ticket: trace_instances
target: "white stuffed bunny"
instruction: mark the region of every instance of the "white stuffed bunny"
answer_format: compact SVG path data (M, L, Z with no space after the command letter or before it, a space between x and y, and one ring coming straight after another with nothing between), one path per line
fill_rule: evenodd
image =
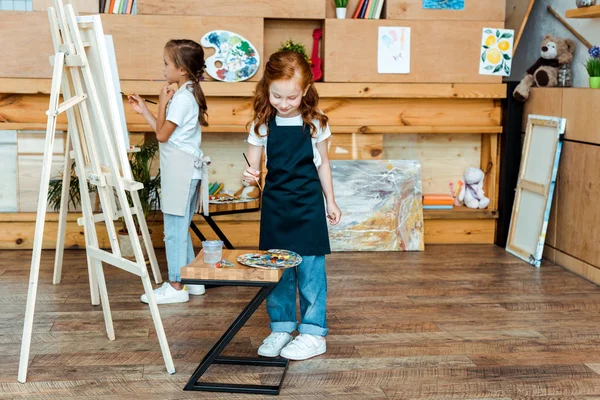
M482 170L478 168L474 168L470 167L465 170L464 177L464 183L458 197L459 202L463 203L466 207L476 209L484 209L489 205L490 201L485 195L483 190L484 174Z

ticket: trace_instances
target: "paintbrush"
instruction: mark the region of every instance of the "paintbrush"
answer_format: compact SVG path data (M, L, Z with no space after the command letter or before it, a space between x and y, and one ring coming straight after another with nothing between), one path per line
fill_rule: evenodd
M246 153L242 153L246 162L249 168L250 167L251 169L251 166L245 154ZM258 186L262 193L262 188L259 181L258 177L255 177L256 182Z
M157 102L151 101L153 100L143 99L146 103L147 102L153 104L157 104ZM128 97L132 95L130 94L126 94L122 92L119 92L123 95Z

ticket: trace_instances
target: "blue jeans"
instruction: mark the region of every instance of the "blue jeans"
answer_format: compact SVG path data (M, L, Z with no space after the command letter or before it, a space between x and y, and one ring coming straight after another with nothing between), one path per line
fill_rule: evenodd
M164 230L166 255L168 266L168 277L171 282L181 282L180 269L191 262L195 257L190 233L189 232L190 223L197 207L198 195L197 187L200 179L192 179L188 199L185 216L180 216L169 214L164 214Z
M325 265L325 256L302 256L302 263L296 267L286 269L277 285L267 297L266 302L267 311L271 321L270 327L273 332L284 332L293 333L298 325L299 333L320 336L326 336L328 332L326 320L326 306L327 284ZM300 298L300 306L301 322L299 326L296 317L296 285L298 289Z

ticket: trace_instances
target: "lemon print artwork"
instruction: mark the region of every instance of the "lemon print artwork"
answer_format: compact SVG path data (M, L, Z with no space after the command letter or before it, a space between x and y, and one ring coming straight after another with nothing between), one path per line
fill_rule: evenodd
M480 57L480 64L479 73L486 75L494 75L509 76L511 68L512 60L514 30L510 30L491 28L483 28Z

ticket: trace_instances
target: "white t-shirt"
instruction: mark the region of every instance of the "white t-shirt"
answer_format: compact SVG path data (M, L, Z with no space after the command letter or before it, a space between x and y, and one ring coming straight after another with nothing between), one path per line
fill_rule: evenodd
M169 143L182 150L199 158L202 158L204 152L200 149L201 139L201 127L198 120L199 110L199 106L193 94L193 88L187 88L187 85L192 82L188 81L179 88L174 94L167 105L166 116L166 120L173 122L177 126L168 140ZM192 179L201 179L201 170L195 167Z
M313 123L317 129L317 132L315 136L311 137L313 152L313 161L317 169L323 163L319 152L316 146L316 144L325 140L331 136L331 132L328 123L323 131L319 121L315 119ZM266 159L266 150L268 137L267 136L267 128L264 124L259 127L259 135L255 135L254 128L255 124L252 122L247 142L256 146L265 146L265 161ZM302 126L304 122L301 115L298 116L287 118L276 116L275 121L278 126Z

